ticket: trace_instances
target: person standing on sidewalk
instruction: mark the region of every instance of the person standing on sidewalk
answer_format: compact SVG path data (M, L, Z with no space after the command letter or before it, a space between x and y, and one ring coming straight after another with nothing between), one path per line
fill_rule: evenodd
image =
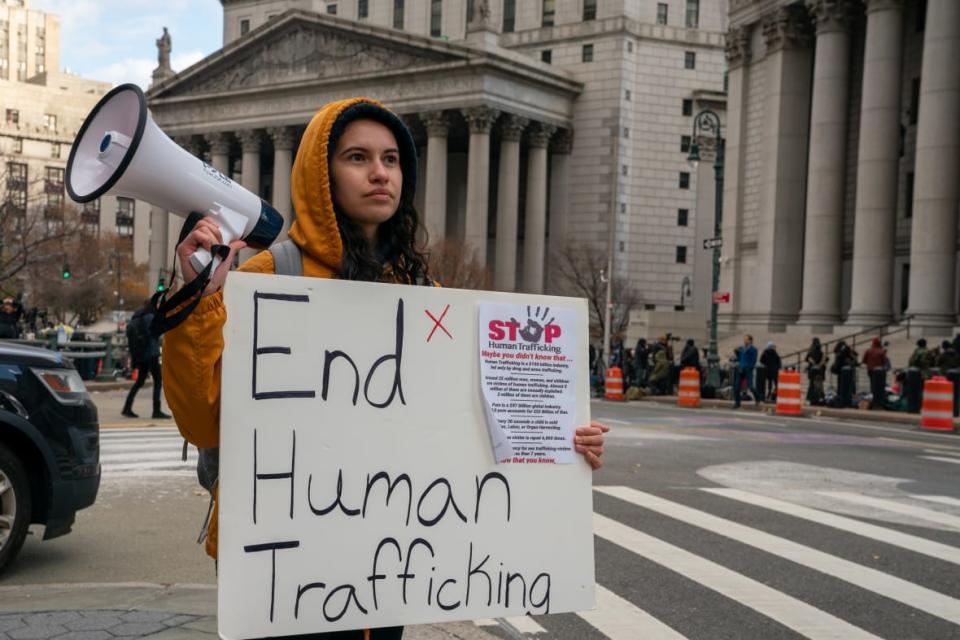
M760 357L760 364L764 366L765 372L764 382L760 390L762 399L764 401L772 400L776 390L779 372L781 368L782 364L781 358L778 353L774 342L769 341Z
M760 398L753 384L753 375L758 359L757 349L753 344L753 337L748 334L744 336L744 345L739 351L739 357L734 377L734 396L735 408L740 408L741 402L742 386L745 384L747 388L753 395L755 404L760 405Z
M138 390L144 385L148 373L153 377L153 406L152 419L168 419L172 417L161 410L161 390L162 384L160 360L160 344L159 337L153 334L149 329L154 313L149 299L139 308L128 323L126 332L132 367L137 371L136 379L127 396L122 412L123 416L131 418L140 417L131 409Z

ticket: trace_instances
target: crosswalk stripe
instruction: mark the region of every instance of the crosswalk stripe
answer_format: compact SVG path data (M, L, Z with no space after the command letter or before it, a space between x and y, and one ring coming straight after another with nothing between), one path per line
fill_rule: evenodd
M933 502L955 506L960 506L960 499L945 496L933 495L914 495L913 497L928 501Z
M939 449L924 449L925 453L935 454L939 455L956 456L960 456L960 452L957 452Z
M596 588L597 610L580 612L576 614L611 640L635 640L640 637L646 640L686 640L683 636L662 622L611 591L597 584Z
M179 438L183 438L176 427L151 427L147 428L139 428L123 429L119 428L99 431L101 439L122 439L146 437L166 436Z
M741 574L606 517L594 513L594 534L662 566L742 604L813 640L877 639L877 637L830 614Z
M108 443L110 444L102 444L102 448L111 452L118 451L158 450L160 449L182 451L182 441L168 440L139 440L131 442L125 440L123 444ZM194 449L188 447L189 451Z
M517 631L528 634L538 634L547 633L547 631L532 618L528 616L517 616L513 617L503 618L507 623Z
M822 495L859 505L872 507L891 512L910 516L922 520L960 529L960 517L920 507L897 502L849 492L818 492Z
M168 460L172 462L182 462L181 457L181 453L178 449L177 451L165 451L142 453L138 453L134 456L129 453L121 453L109 455L101 455L101 463L136 461L159 461ZM193 450L188 453L188 461L191 459L196 460L196 454Z
M944 462L955 464L960 464L960 458L950 458L938 456L920 456L921 458L929 460Z
M717 488L704 488L705 492L767 509L841 530L956 564L960 564L960 549L923 538L850 518L761 495L735 489Z
M954 623L960 624L960 601L930 589L795 542L649 494L621 486L596 487L595 490L614 497L753 547L831 576Z
M196 462L180 462L179 460L172 462L159 461L151 462L136 462L106 465L102 469L107 472L112 471L160 470L167 469L176 469L191 470L194 474L196 471Z

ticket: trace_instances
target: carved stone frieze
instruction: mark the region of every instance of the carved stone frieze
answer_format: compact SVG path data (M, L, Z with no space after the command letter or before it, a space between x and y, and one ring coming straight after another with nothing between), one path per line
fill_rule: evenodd
M467 108L463 110L463 114L468 124L471 133L480 133L489 134L495 122L501 113L498 110L484 106Z
M515 142L519 142L522 136L524 129L529 125L529 119L512 114L505 114L499 124L500 136L502 140Z
M531 147L538 148L543 148L547 147L551 138L557 129L554 125L538 123L530 128L529 133L529 142Z
M743 25L738 27L731 27L726 35L725 52L729 67L733 68L748 63L751 55L750 39L751 31L751 25Z
M446 115L441 111L434 111L420 114L420 119L426 130L429 137L445 137L449 134L450 122Z
M442 54L426 50L413 51L370 40L354 37L331 28L310 24L294 23L290 29L263 43L253 42L251 51L240 50L233 56L228 55L223 65L214 66L201 76L178 87L177 94L212 93L240 88L265 86L302 80L356 76L361 74L411 68L433 64L448 58Z
M808 0L808 7L811 19L814 23L817 34L832 32L844 32L848 31L853 21L855 6L850 0Z
M295 133L292 127L272 127L266 130L272 141L275 150L292 150L295 142Z
M764 15L761 25L768 53L786 49L802 48L809 47L812 43L812 30L808 13L803 5L796 4L778 8L765 16Z
M210 154L225 155L229 154L231 146L231 137L229 133L223 132L213 132L206 135L205 137L210 147Z

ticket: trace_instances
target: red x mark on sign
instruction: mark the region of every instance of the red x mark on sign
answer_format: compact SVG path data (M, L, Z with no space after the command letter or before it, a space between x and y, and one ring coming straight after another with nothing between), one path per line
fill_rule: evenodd
M448 304L440 315L439 319L434 316L429 310L424 310L426 314L434 323L434 324L426 340L429 343L438 327L441 330L452 340L452 336L442 324L442 322L448 311L450 305Z

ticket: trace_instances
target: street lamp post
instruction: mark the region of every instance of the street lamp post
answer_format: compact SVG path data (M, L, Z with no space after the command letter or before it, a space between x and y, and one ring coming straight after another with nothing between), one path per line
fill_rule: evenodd
M724 162L724 140L721 135L721 123L716 113L706 108L698 113L694 120L688 161L696 168L700 159L700 151L697 136L715 134L715 155L714 159L715 185L715 213L712 255L712 273L710 335L707 360L708 369L706 383L716 389L720 383L717 338L718 306L716 295L719 287L722 227L722 209Z

